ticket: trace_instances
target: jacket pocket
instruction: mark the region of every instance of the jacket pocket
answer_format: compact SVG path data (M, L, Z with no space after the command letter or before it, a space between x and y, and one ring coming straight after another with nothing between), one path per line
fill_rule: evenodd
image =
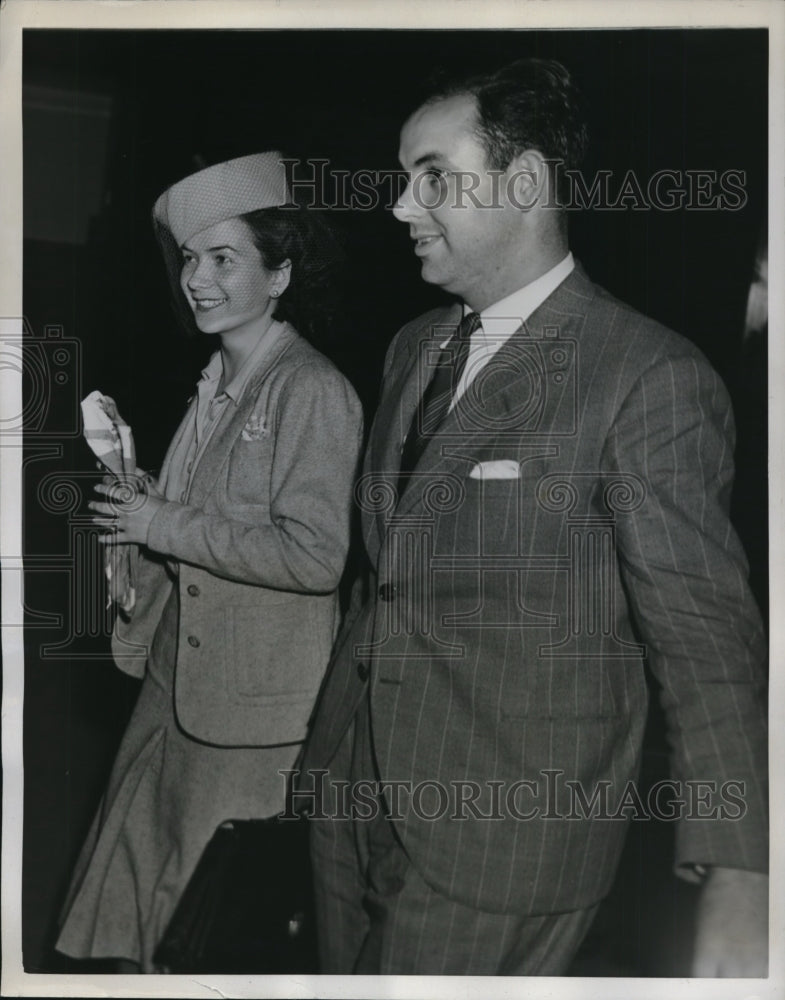
M265 608L241 606L227 609L227 642L226 675L228 694L232 700L239 702L299 699L312 691L320 676L318 665L329 654L329 638L319 636L310 609L296 603L273 605Z
M234 444L227 463L223 488L226 499L230 505L248 506L265 512L269 511L273 455L273 440L269 437L254 439L239 437Z
M631 659L620 659L605 661L594 659L576 660L540 659L531 668L524 683L506 698L502 706L502 714L512 717L569 722L594 719L619 720L636 711L645 710L647 699L645 682L640 661Z

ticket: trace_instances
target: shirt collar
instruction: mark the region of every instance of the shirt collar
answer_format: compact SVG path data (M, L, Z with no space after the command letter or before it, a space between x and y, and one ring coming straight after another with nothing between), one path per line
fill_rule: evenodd
M575 267L574 257L569 251L566 256L552 268L533 281L483 310L480 315L484 330L488 333L491 326L493 334L514 333L566 278ZM464 305L464 316L471 311L468 306Z
M284 328L283 324L274 320L261 337L232 380L224 386L223 393L227 396L238 406L250 378L260 362L267 354L279 337ZM202 380L211 382L217 385L223 372L223 367L220 350L213 354L201 374Z

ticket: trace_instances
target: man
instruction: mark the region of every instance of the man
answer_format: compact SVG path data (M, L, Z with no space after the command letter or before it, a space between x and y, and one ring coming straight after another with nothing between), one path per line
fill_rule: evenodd
M693 964L696 976L766 974L765 714L762 706L764 642L759 616L747 587L745 559L726 515L732 472L732 420L727 396L717 377L694 346L595 287L570 255L558 176L579 163L585 137L568 73L556 62L526 59L491 75L445 88L416 110L401 130L400 159L409 181L393 212L409 229L425 280L455 295L457 304L422 316L399 331L387 354L382 394L358 490L370 573L356 596L319 704L303 766L322 795L312 830L323 972L557 975L566 970L614 878L628 819L646 810L635 785L647 708L644 657L660 682L673 748L673 808L679 807L676 868L687 879L704 881Z

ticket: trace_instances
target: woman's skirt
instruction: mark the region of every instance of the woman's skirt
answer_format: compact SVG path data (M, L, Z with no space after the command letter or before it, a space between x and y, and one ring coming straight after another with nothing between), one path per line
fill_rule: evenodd
M292 768L300 748L296 745L256 748L220 748L193 741L178 727L174 714L172 687L174 657L167 657L169 664L156 667L151 662L117 756L102 803L80 854L64 908L57 950L76 959L109 958L132 960L145 972L154 971L152 956L202 853L217 828L226 820L267 818L284 809L286 781L279 771Z

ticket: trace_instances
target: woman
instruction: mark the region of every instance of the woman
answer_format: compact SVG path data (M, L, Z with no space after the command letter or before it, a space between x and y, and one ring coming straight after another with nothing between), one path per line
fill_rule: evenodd
M285 784L280 772L294 765L332 644L338 613L337 588L347 553L352 485L361 440L361 407L345 378L282 318L308 302L313 274L308 212L291 207L279 153L263 153L212 166L175 184L157 200L153 214L165 254L179 254L180 288L197 328L219 342L165 458L160 477L121 501L91 503L96 523L111 528L104 542L131 546L136 602L128 615L119 612L112 650L119 668L145 678L101 805L72 881L56 948L74 958L117 958L154 972L153 954L204 848L223 821L275 816L284 806Z

